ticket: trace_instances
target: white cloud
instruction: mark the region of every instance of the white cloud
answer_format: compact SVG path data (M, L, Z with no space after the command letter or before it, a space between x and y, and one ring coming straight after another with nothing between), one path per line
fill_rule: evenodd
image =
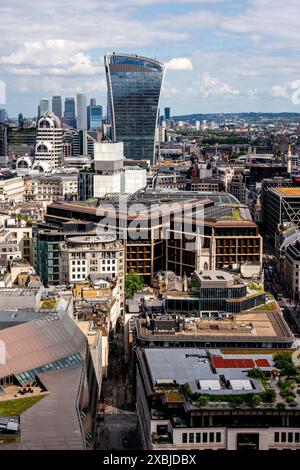
M203 98L207 98L213 96L225 96L227 95L236 96L240 95L240 91L238 90L228 83L223 81L218 78L214 77L207 73L204 73L200 79L198 91L199 95Z
M278 98L286 98L289 96L288 93L287 87L282 85L274 85L271 90L271 93L273 97Z
M193 70L193 65L190 59L188 58L173 58L165 64L166 68L169 70Z

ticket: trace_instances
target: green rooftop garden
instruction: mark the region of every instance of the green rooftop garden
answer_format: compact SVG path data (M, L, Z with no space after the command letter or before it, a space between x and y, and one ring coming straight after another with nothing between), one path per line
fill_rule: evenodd
M21 398L5 401L0 401L0 415L7 416L18 416L20 415L28 409L30 408L41 400L45 395L38 395L40 396Z

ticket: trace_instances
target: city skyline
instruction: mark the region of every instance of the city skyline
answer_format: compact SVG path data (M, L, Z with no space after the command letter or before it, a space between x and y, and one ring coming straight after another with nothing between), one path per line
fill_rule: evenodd
M49 5L45 3L37 5L30 0L24 5L18 0L14 0L7 6L0 6L1 20L4 40L0 49L0 79L7 83L7 108L10 116L16 116L21 110L25 115L32 116L40 99L51 95L75 96L78 92L93 96L104 106L106 102L106 86L103 57L106 52L134 53L156 59L166 64L167 73L162 94L161 107L170 106L174 114L222 112L263 111L275 112L286 111L296 112L300 109L296 92L299 88L299 76L297 68L297 44L299 36L297 21L297 3L293 0L286 0L283 10L280 0L229 2L221 0L179 0L175 6L170 0L115 1L113 5L101 1L91 0L83 4L66 1L63 7L55 8L56 0ZM40 31L37 18L47 18L47 25ZM52 10L56 11L55 17L51 16ZM99 21L103 27L98 28Z

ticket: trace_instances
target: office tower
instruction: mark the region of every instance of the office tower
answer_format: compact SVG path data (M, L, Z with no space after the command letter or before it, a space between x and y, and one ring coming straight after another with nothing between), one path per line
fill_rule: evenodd
M109 111L112 130L112 137L114 141L120 141L124 142L124 152L126 157L130 159L140 159L153 160L155 151L155 136L159 102L164 71L164 65L157 61L136 55L118 54L114 53L105 55L105 64L108 92Z
M3 156L5 156L5 158L8 154L8 128L7 126L0 123L0 157Z
M89 129L92 131L101 131L102 127L102 106L98 105L94 106L90 106L89 115Z
M45 172L51 171L54 168L60 167L62 163L63 151L63 132L60 119L52 113L48 112L39 119L37 129L37 135L35 151L35 162L32 169L38 169Z
M87 128L87 96L83 94L77 94L77 129L82 130L86 130Z
M40 100L40 110L39 108L40 113L39 117L44 115L45 113L49 111L49 99L45 98L45 99Z
M95 98L91 98L90 101L89 107L88 105L87 108L87 129L90 130L90 110L92 106L96 106L97 105L96 100Z
M75 128L76 126L76 119L75 106L75 102L74 98L67 98L66 97L65 102L64 119L65 123L71 127Z
M22 127L23 126L24 118L23 114L21 113L19 113L18 117L18 121L19 127Z
M7 120L7 114L5 109L0 109L0 124L3 123L5 123Z
M171 116L171 114L170 107L165 107L164 110L164 115L166 120L170 120Z
M61 96L57 95L56 95L52 97L52 112L61 119L62 115L62 100Z

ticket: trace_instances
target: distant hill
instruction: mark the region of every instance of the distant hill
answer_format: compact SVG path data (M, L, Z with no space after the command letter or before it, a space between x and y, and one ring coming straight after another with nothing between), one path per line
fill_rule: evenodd
M300 113L283 112L279 113L257 113L252 112L248 113L227 113L205 114L194 114L173 116L173 121L200 121L204 120L220 122L225 120L224 119L230 120L237 119L243 119L247 121L270 120L296 120L300 119Z

